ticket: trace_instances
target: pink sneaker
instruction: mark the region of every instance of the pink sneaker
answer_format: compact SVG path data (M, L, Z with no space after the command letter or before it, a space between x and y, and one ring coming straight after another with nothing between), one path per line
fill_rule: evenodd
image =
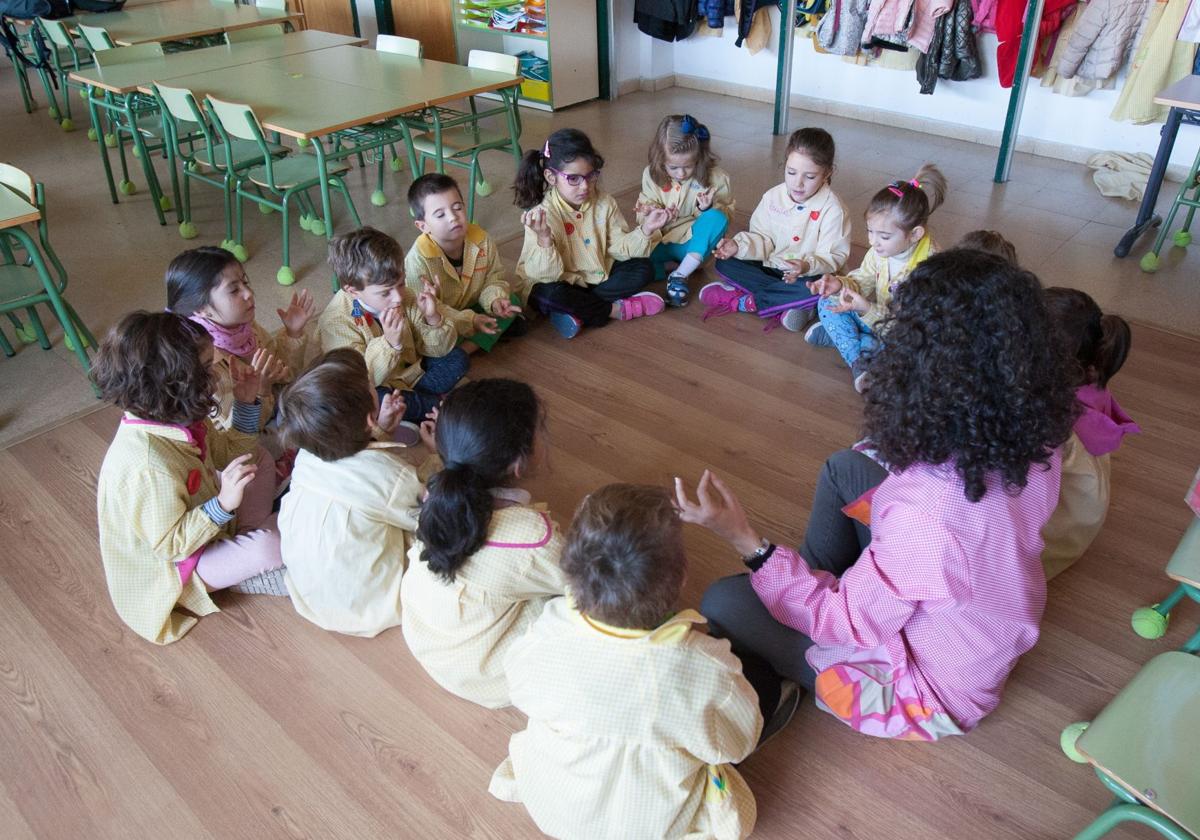
M702 319L706 321L709 317L723 315L738 311L749 312L756 312L757 308L753 296L740 291L726 284L719 282L712 282L702 288L698 296L701 303L707 307Z
M640 292L620 301L620 320L624 321L646 316L651 316L661 313L665 308L665 301L658 295L651 292Z

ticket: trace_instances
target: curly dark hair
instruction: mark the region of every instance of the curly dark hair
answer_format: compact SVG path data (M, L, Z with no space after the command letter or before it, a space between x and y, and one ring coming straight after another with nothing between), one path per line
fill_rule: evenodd
M104 399L142 419L164 423L185 425L201 420L213 414L218 408L211 373L202 360L201 349L212 340L202 326L173 313L136 311L125 316L107 335L101 343L91 373Z
M917 463L952 464L964 483L965 497L974 503L984 496L990 476L997 475L1008 493L1024 488L1032 464L1047 464L1054 450L1068 438L1078 410L1068 367L1054 334L1038 277L997 256L974 250L956 249L932 256L918 266L896 292L890 315L883 325L884 345L868 362L870 383L865 394L865 431L886 463L899 472Z

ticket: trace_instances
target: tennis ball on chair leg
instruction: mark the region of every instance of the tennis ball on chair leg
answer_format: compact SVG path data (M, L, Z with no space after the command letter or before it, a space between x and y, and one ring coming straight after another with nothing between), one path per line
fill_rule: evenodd
M1168 624L1168 618L1152 607L1143 607L1134 611L1131 618L1131 625L1135 633L1143 638L1151 640L1157 639L1165 635Z
M60 126L64 132L73 132L75 127L73 121L69 118L65 118L61 121Z
M186 240L194 239L198 234L198 230L195 224L190 221L186 221L179 224L179 235Z
M1159 267L1160 261L1159 255L1152 252L1147 252L1141 259L1139 264L1142 271L1149 273L1153 273L1157 271Z
M92 142L96 142L98 138L97 132L95 128L88 128L87 134L88 140Z
M246 262L249 258L249 253L243 243L238 243L233 246L232 251L233 255L241 262Z
M1192 237L1190 232L1181 230L1174 235L1174 245L1181 247L1186 247L1190 244Z
M282 266L277 272L277 281L280 285L287 286L293 285L297 280L291 268L287 266Z
M1064 728L1060 736L1060 747L1066 756L1076 763L1087 763L1087 759L1077 750L1076 743L1083 733L1088 727L1090 722L1083 721L1073 723Z
M388 200L386 195L382 190L377 190L371 193L370 200L371 204L378 207L386 206Z
M135 184L128 180L122 180L118 185L118 190L123 194L128 196L136 193L137 188Z

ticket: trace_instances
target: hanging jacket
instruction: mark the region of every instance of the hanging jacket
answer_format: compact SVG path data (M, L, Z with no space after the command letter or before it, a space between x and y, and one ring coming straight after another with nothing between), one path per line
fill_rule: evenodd
M699 13L698 0L635 0L634 9L634 20L641 32L655 38L669 42L686 39L694 31Z
M959 81L979 78L983 73L973 21L973 7L970 0L957 0L950 12L936 19L933 39L928 52L919 58L916 71L921 94L932 94L938 78Z
M1079 77L1090 80L1102 80L1108 78L1124 65L1133 47L1133 39L1146 12L1149 0L1091 0L1081 12L1079 20L1070 38L1062 50L1057 65L1059 74L1065 78Z
M708 26L714 29L724 28L725 18L735 14L734 0L700 0L700 10L706 20Z
M973 20L978 32L996 32L995 22L998 4L998 0L972 0Z
M1028 0L999 0L995 20L996 33L998 38L997 53L997 68L1002 89L1012 87L1016 72ZM1046 0L1037 36L1040 45L1057 32L1062 23L1064 10L1072 8L1077 0Z
M1153 99L1158 92L1192 72L1197 45L1177 41L1177 36L1189 6L1189 0L1156 0L1151 5L1137 40L1128 75L1110 117L1115 120L1129 120L1135 123L1160 122L1166 118L1168 106L1154 103Z
M739 11L738 26L738 37L734 45L740 48L750 33L754 20L755 15L760 9L774 4L777 0L742 0Z
M817 40L820 47L830 54L839 55L854 55L859 52L863 32L869 12L869 0L833 0L830 10L824 16L817 30Z

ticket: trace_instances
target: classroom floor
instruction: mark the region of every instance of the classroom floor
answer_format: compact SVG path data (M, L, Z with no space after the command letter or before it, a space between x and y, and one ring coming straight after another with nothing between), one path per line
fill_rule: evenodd
M440 691L411 659L397 629L369 641L324 633L296 616L285 599L221 595L222 613L206 618L179 644L157 649L134 636L117 620L107 596L97 550L94 480L118 414L98 408L58 335L51 353L29 345L0 363L0 446L59 424L0 453L0 754L0 837L509 838L539 836L521 808L491 800L485 786L521 716L480 709ZM1066 760L1056 746L1063 725L1093 716L1151 656L1179 644L1200 620L1195 604L1181 605L1165 640L1146 643L1129 630L1128 614L1170 590L1162 568L1190 516L1180 498L1200 460L1199 257L1176 248L1153 277L1110 253L1135 206L1097 195L1084 168L1019 154L1010 185L992 186L993 149L798 111L792 123L827 126L840 144L836 187L858 219L870 192L932 159L951 179L950 197L931 225L945 244L977 226L1001 229L1046 283L1084 287L1108 308L1134 319L1134 351L1112 390L1145 430L1113 456L1113 502L1108 527L1077 566L1052 582L1041 642L1017 666L1000 707L971 735L930 746L873 740L857 735L806 703L788 729L741 768L759 800L758 838L1059 838L1071 836L1106 805L1110 796L1089 771ZM766 534L798 542L823 457L857 438L859 399L835 354L806 346L797 336L737 315L703 322L695 305L662 317L591 331L568 344L545 325L475 364L471 376L504 375L530 380L548 404L551 458L535 492L565 525L582 495L611 480L663 483L713 467L730 481ZM216 191L195 190L200 238L184 244L171 226L156 225L144 189L117 207L110 206L95 149L80 132L65 136L41 113L24 116L10 78L0 75L0 155L47 182L53 240L73 279L68 295L98 335L128 309L162 307L161 271L178 250L222 238ZM763 190L778 181L783 142L770 136L770 110L762 104L671 88L548 114L526 113L524 146L535 147L555 126L580 126L608 156L605 186L631 207L650 136L663 113L690 111L708 123L733 180L743 224ZM249 213L249 270L265 314L291 293L272 282L278 259L278 218ZM506 187L512 161L495 154L486 161L498 189L480 204L478 220L502 239L510 265L519 250L519 227ZM715 539L694 529L687 533L691 569L682 602L694 607L706 585L740 565ZM370 177L350 175L363 219L410 243L414 235L401 197L410 175L396 174L387 208L369 205ZM296 231L294 261L301 284L325 302L324 241ZM1115 839L1154 836L1137 827L1112 834ZM855 261L865 241L857 224Z

